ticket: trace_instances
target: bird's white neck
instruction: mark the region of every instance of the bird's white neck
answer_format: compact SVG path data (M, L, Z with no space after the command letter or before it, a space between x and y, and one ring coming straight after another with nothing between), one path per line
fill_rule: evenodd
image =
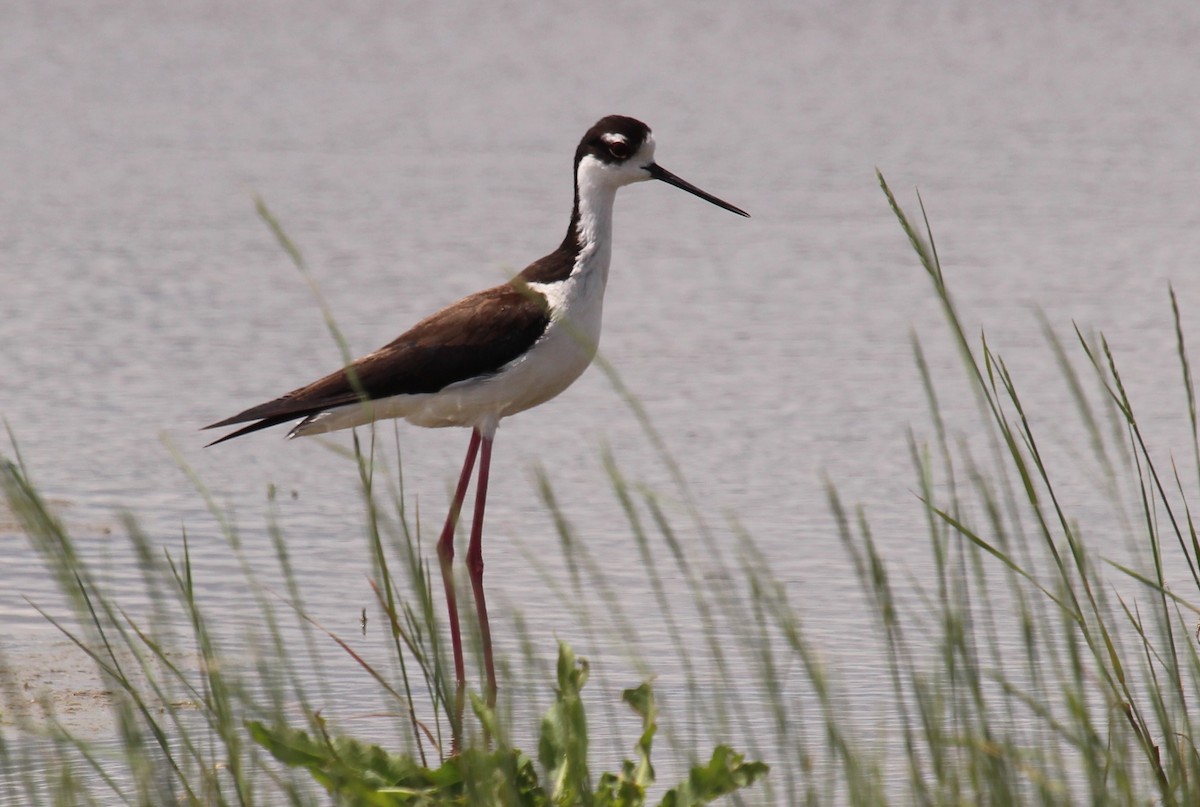
M602 285L606 282L611 259L614 200L619 185L612 180L604 166L590 158L580 162L577 174L577 215L574 223L578 249L572 275L593 275Z

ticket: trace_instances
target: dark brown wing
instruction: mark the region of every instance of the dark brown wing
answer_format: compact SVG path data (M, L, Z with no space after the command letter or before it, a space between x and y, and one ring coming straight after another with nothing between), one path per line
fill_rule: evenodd
M390 343L352 363L353 382L346 369L338 370L308 385L203 428L208 429L259 421L217 440L214 444L257 430L355 402L362 398L373 400L400 395L436 392L455 382L491 375L529 349L546 329L549 319L544 299L531 291L504 284L469 296L428 317Z

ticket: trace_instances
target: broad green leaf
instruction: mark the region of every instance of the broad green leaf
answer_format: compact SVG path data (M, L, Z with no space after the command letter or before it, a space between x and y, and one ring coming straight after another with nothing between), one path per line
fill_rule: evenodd
M643 731L636 746L639 756L639 761L635 770L627 771L627 776L643 789L655 781L655 772L650 760L653 738L657 729L656 717L658 712L651 685L648 681L636 688L625 690L622 697L643 719Z
M592 793L587 764L587 724L580 692L588 676L587 660L577 658L566 642L560 642L557 669L558 684L555 702L543 717L539 742L539 759L546 772L546 787L553 801L565 805L592 805Z
M766 764L759 762L744 762L744 755L738 754L727 746L721 745L716 748L708 765L693 767L686 781L666 794L661 803L661 807L692 807L704 804L748 786L766 774L769 769Z

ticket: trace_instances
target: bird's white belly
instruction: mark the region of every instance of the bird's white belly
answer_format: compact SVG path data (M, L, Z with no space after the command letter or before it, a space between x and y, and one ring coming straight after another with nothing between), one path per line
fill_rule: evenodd
M595 354L595 338L585 333L574 333L562 322L554 322L531 350L506 366L493 376L461 382L449 386L438 393L412 397L424 400L398 403L406 412L402 416L414 424L427 427L456 425L486 427L505 417L544 403L562 392L585 371Z

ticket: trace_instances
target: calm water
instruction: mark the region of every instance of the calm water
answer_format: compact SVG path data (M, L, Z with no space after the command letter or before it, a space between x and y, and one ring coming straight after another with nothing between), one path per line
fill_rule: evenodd
M715 525L732 513L763 545L813 636L845 672L845 688L870 694L878 687L857 654L871 619L849 604L856 584L827 512L822 473L868 511L886 553L918 578L927 567L923 517L915 498L905 430L930 434L909 335L921 336L952 416L968 424L973 410L931 292L873 178L877 165L910 204L921 188L960 307L1007 357L1054 441L1073 409L1040 334L1035 305L1061 330L1104 328L1153 440L1186 462L1184 408L1166 292L1172 282L1189 325L1200 300L1200 8L1191 3L1089 4L871 4L594 4L540 8L533 4L161 3L65 4L10 1L0 7L0 407L35 478L98 558L117 591L137 592L137 575L115 513L130 508L159 545L177 552L186 527L208 598L235 625L254 618L215 525L162 441L171 443L237 519L250 557L268 563L265 492L270 483L285 492L279 512L315 617L349 634L370 597L355 470L319 445L269 432L208 451L197 428L339 366L311 293L252 209L260 193L300 246L356 354L372 349L435 308L511 274L559 243L570 211L572 151L582 131L604 113L634 114L655 128L662 165L754 214L745 221L657 183L621 191L602 349L649 411ZM635 568L636 550L599 458L607 444L626 474L670 492L669 478L611 385L594 369L555 402L504 423L497 441L485 547L497 642L514 647L510 613L520 607L538 636L574 639L579 629L557 606L528 559L558 556L553 524L536 497L530 470L544 466L577 533L611 563L633 613L655 607ZM23 539L0 517L0 650L34 664L60 642L24 600L54 601ZM406 484L430 533L438 528L467 433L401 428ZM348 668L335 686L361 690L361 673ZM1093 532L1119 553L1125 537ZM1081 513L1106 511L1083 496Z

